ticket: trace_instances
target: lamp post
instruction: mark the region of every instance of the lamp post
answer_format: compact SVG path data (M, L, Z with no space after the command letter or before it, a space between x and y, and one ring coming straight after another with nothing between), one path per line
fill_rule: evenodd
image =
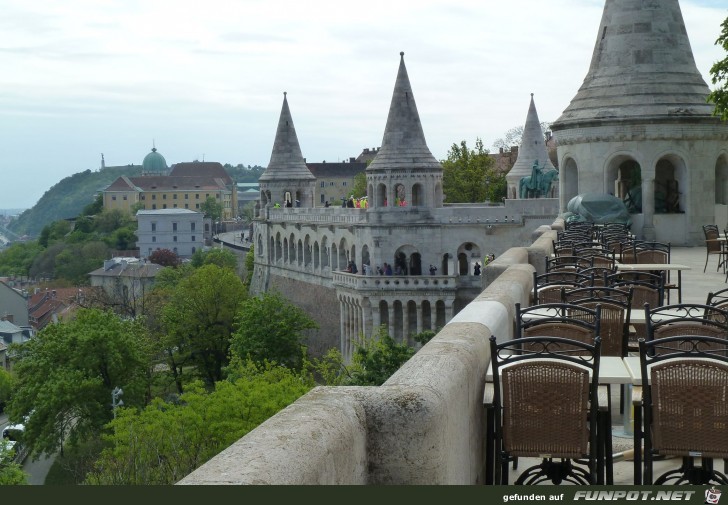
M112 394L112 409L114 420L116 417L116 408L124 405L123 400L119 399L119 396L123 395L123 391L120 387L115 387L112 391L111 396Z

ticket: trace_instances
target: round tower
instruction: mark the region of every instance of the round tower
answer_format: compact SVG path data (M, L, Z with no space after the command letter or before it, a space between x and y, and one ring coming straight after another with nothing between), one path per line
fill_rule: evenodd
M306 165L300 147L287 100L287 93L284 92L284 98L271 156L269 164L259 179L261 195L261 206L278 204L282 207L314 207L314 196L315 178Z
M399 68L381 147L366 170L368 203L368 210L374 211L396 206L437 208L443 205L442 180L442 166L431 153L427 145L404 61L404 53L401 51Z
M142 163L142 170L143 174L156 174L165 175L168 169L165 158L157 151L156 147L153 147L150 153L145 156Z
M608 193L622 198L632 213L633 231L638 237L679 245L695 245L703 243L702 224L727 221L728 182L728 125L713 115L714 107L706 102L709 89L696 66L678 0L606 0L589 70L577 94L552 127L556 139L560 171L560 207L563 212L570 199L581 193Z

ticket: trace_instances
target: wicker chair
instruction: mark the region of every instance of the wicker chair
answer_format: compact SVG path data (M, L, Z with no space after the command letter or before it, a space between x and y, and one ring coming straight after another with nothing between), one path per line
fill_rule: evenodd
M654 484L727 485L728 481L726 474L725 461L728 456L728 405L725 400L728 387L728 351L726 339L697 335L659 338L651 341L640 340L640 362L642 382L642 409L635 409L635 484L653 485L653 462L656 457L677 456L681 462L679 467L668 470L654 479ZM723 473L714 469L714 459L724 459ZM638 428L644 418L644 428Z
M710 305L696 304L686 304L668 305L652 308L646 303L645 308L646 334L646 341L690 335L709 336L728 342L728 311L722 308ZM658 349L664 350L665 346Z
M728 251L725 246L725 244L720 241L720 232L717 225L711 224L709 225L703 225L703 229L705 238L706 250L706 259L704 268L704 272L706 271L708 262L711 256L718 256L718 263L716 271L723 267L723 272L726 273L726 260L728 256Z
M567 270L565 271L553 271L542 274L533 273L533 288L532 305L536 305L546 303L561 303L561 288L565 287L578 288L593 285L593 276L582 274L575 271Z
M596 484L599 479L599 448L603 445L597 423L606 416L598 416L599 403L597 394L600 351L600 340L598 336L591 344L576 342L561 338L544 336L511 340L498 344L493 335L490 340L493 375L493 398L489 437L493 437L495 450L487 456L495 458L495 462L486 463L486 468L495 468L495 484L508 484L508 463L516 457L541 457L541 463L524 470L517 478L515 485L538 484L550 481L555 484L570 483L580 485ZM584 462L587 468L577 464L577 460Z

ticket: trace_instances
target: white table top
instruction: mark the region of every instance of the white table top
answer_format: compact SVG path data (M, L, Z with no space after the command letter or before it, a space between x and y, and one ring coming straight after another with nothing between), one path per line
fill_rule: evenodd
M631 383L636 386L641 386L642 384L640 356L629 356L622 359L627 370L631 377ZM704 360L709 361L711 360L708 358L699 358ZM685 359L681 357L675 359ZM717 362L722 364L722 362L718 360ZM649 371L650 365L648 368L648 373Z
M667 263L650 264L644 263L625 264L617 262L616 267L618 271L641 271L664 270L675 270L679 271L684 270L691 270L691 267L683 264Z
M599 384L633 384L633 378L626 366L625 362L621 357L611 356L600 356L599 377ZM492 361L488 367L486 374L486 382L492 382L493 378L492 369ZM637 372L639 375L639 358L637 358Z

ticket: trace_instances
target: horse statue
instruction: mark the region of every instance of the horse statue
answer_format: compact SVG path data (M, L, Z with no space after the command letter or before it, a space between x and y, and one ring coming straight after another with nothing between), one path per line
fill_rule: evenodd
M536 160L532 168L532 172L531 176L526 176L521 178L519 184L520 199L547 197L550 193L553 182L558 180L558 169L550 170L544 173L543 168L538 166L538 160Z

